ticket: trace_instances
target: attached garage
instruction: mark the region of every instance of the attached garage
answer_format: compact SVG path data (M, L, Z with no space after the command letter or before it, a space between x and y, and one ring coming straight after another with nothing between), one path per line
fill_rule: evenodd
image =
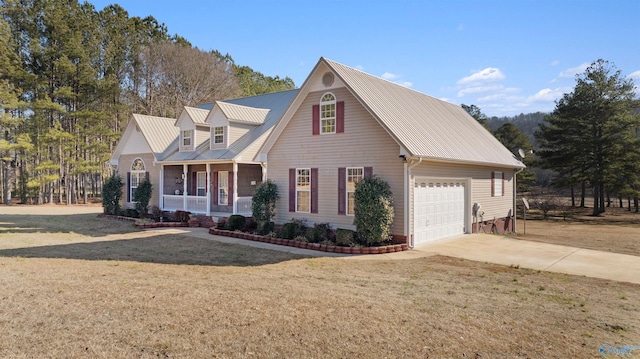
M416 178L414 185L414 210L414 246L434 240L464 234L466 230L466 219L465 215L467 206L467 181L444 179Z

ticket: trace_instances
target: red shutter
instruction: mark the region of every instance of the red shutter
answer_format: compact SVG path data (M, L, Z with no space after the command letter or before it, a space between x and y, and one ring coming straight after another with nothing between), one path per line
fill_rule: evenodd
M365 178L369 178L373 177L373 168L371 167L364 167L364 176Z
M311 168L311 213L318 213L318 168Z
M145 179L148 181L150 181L150 177L149 172L145 172Z
M313 105L312 108L312 134L315 135L319 135L320 131L320 106L318 105Z
M494 197L495 195L495 172L492 172L491 175L491 196Z
M214 205L218 205L218 172L213 172L213 187L212 185L213 193L213 203Z
M296 202L295 198L296 192L296 169L292 168L290 169L289 170L289 212L295 212L296 210L295 206Z
M337 101L336 116L336 133L344 133L344 113L345 107L344 101L339 101L338 103Z
M127 193L127 202L131 202L131 173L129 172L127 172L127 185L126 189Z
M338 168L338 215L346 215L346 168Z
M503 170L502 175L502 196L506 195L505 194L505 174Z
M228 179L228 193L229 191L228 198L228 204L229 206L233 206L234 199L233 194L234 196L234 172L229 172Z
M189 194L193 196L197 195L197 172L192 172L192 179L191 190L191 194Z

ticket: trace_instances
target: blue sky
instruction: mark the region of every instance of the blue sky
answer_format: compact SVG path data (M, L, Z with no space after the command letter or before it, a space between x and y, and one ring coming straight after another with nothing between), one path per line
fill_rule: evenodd
M167 26L171 34L179 34L202 50L216 49L231 55L237 64L246 65L269 76L291 77L299 87L321 56L404 85L413 89L456 104L474 104L490 117L553 110L555 100L573 89L576 74L581 73L592 62L600 58L613 62L623 75L634 79L637 87L640 83L640 0L562 1L470 1L386 0L263 1L157 0L90 0L98 10L117 2L132 16L152 16Z

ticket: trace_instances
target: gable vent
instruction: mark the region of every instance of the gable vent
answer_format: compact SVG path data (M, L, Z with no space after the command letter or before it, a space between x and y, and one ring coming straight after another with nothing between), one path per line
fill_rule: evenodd
M334 81L334 77L333 73L329 72L327 72L323 75L322 80L322 82L325 87L328 87L332 85Z

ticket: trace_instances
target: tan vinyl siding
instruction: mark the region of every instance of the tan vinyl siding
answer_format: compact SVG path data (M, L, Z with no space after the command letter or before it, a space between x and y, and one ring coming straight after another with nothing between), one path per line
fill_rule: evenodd
M344 133L312 136L312 105L318 104L324 91L310 93L302 103L268 154L268 177L277 183L280 197L277 208L277 223L283 223L294 218L306 218L310 224L328 221L335 228L356 229L353 225L353 216L338 215L338 167L373 167L373 173L389 183L393 191L395 216L392 233L402 235L404 226L403 209L404 196L403 183L403 163L399 157L400 147L345 88L331 89L337 100L345 102L345 110ZM288 182L289 168L318 168L318 214L288 212L289 187Z
M127 191L129 190L128 186L127 173L131 171L131 165L136 158L141 158L144 162L146 172L149 172L149 179L152 185L152 195L149 204L150 207L159 205L159 192L160 184L159 182L161 165L154 166L154 156L150 153L145 154L140 154L122 155L119 159L119 174L122 178L123 182L123 194L121 204L124 208L133 208L136 206L131 202L127 202Z
M411 170L412 179L411 188L413 188L413 180L418 177L424 177L442 179L470 179L469 183L471 190L471 203L466 204L466 211L468 216L471 216L471 210L473 203L479 203L485 212L484 219L491 220L494 218L502 218L510 216L513 203L513 179L514 169L467 165L430 162L423 162ZM505 174L504 189L504 196L491 197L491 177L493 171L501 171ZM411 198L411 206L413 206L413 198Z
M151 152L151 148L149 146L147 141L142 133L139 129L134 121L130 121L128 130L126 131L130 131L130 136L124 145L121 153L122 155L129 154L147 153Z
M252 129L256 127L252 125L246 125L234 123L230 123L228 129L228 138L229 136L228 143L229 145L233 144L233 143Z
M200 126L196 126L195 136L196 148L202 144L203 142L207 142L209 139L210 135L210 131L208 127Z

